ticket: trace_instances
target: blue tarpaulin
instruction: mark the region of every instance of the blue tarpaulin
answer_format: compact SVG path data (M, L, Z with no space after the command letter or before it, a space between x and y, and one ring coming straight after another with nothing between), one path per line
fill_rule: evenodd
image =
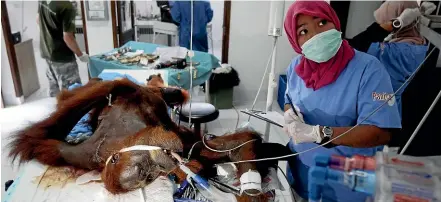
M192 71L197 75L193 78L193 86L197 86L203 84L207 80L208 80L211 74L211 70L215 68L220 66L219 61L216 57L211 54L203 52L195 51L195 55L192 61L200 64L196 66L196 71ZM98 55L92 56L90 58L89 67L90 77L96 77L105 69L135 69L146 70L140 66L134 65L129 65L123 64L117 61L107 61L100 58L102 54ZM189 69L177 69L167 68L162 70L168 70L168 85L174 86L178 86L189 90L190 78ZM130 47L134 50L144 50L144 53L153 53L157 47L165 47L160 45L140 42L130 41L121 47ZM109 53L116 51L118 49L115 49L108 52Z

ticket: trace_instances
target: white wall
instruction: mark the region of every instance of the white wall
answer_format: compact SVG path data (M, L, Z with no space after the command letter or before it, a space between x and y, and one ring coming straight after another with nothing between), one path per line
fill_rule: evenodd
M242 104L252 102L258 89L268 59L271 51L273 40L267 33L269 17L269 11L270 1L232 1L230 29L229 56L229 62L238 72L241 80L241 84L235 88L234 97L235 104ZM289 43L285 33L280 37L277 46L276 68L275 73L278 78L278 74L284 74L290 62L296 54ZM266 76L263 88L259 97L259 101L265 101L268 82ZM293 2L285 2L285 14L291 3ZM275 94L275 99L278 97Z
M110 1L107 1L108 7L108 13L109 19L106 21L90 21L86 19L87 34L88 40L89 55L95 55L110 51L114 48L113 43L113 35L111 19L110 5Z
M381 1L351 1L349 11L345 37L347 38L351 38L355 36L359 33L363 31L370 25L375 21L373 14L374 11L379 8L382 3Z
M22 41L29 39L33 39L33 45L34 49L38 48L40 39L39 36L39 30L37 22L36 24L36 19L38 11L38 1L6 1L10 23L12 33L21 32Z
M14 83L13 85L12 75L9 62L5 43L3 35L3 32L1 32L1 86L2 96L4 100L4 104L5 106L18 105L24 102L23 96L22 98L17 98L15 92Z
M150 0L146 0L148 1L134 1L135 7L135 16L149 16L160 15L160 10L157 5L156 1Z
M222 42L223 32L223 25L224 5L224 1L222 0L210 0L211 7L213 11L213 18L211 22L212 26L213 47L214 51L214 55L220 59L221 59Z

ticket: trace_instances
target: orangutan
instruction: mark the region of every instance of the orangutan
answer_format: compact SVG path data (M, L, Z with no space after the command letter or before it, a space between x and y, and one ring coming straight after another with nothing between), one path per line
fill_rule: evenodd
M199 162L196 167L190 167L194 172L205 171L200 175L213 176L212 166L216 163L252 159L290 153L284 146L264 143L258 134L253 132L242 132L213 138L205 141L209 147L220 150L230 149L250 140L256 140L230 152L214 152L208 149L200 143L201 137L196 136L191 130L178 126L172 121L167 112L167 106L185 103L188 99L188 91L176 88L167 88L160 84L141 86L126 79L111 81L104 81L93 79L86 85L72 91L63 91L58 98L57 109L49 117L26 128L14 136L10 145L11 149L10 155L14 161L18 156L21 163L34 159L44 164L52 166L64 166L69 165L85 169L101 171L102 179L107 190L115 194L122 193L144 187L161 175L167 175L173 173L179 174L176 160L169 155L170 151L178 153L185 157L193 146L191 162ZM91 123L93 130L93 136L78 145L72 145L63 141L82 116L92 110ZM237 164L239 176L250 169L259 171L264 177L269 166L274 162L243 163ZM119 152L120 150L135 145L145 145L158 146L162 150ZM182 175L178 181L183 180Z

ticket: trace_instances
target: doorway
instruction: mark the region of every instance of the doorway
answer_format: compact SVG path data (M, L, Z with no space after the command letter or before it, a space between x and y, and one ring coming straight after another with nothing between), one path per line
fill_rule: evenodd
M4 3L7 14L7 19L10 26L10 30L6 32L3 29L3 37L13 39L13 46L7 48L13 58L14 56L16 61L9 64L17 69L13 75L11 80L15 80L14 85L22 89L21 96L23 96L25 102L30 102L42 99L48 97L48 92L49 84L46 76L47 62L41 57L40 46L40 31L37 19L39 5L39 1L2 1L2 11ZM83 1L71 1L74 8L76 8L76 14L75 23L76 27L75 32L76 39L81 51L88 53L86 30L83 24ZM79 67L81 79L83 83L88 81L88 76L87 65L77 61ZM4 106L8 106L7 102Z
M166 8L169 8L173 5L169 5L168 1L131 1L125 0L127 1L117 1L115 11L112 11L112 16L115 15L116 20L115 27L118 32L114 32L114 37L119 43L117 47L119 47L129 40L139 41L140 42L151 43L169 46L178 46L178 27L173 23L169 14ZM229 37L229 26L231 1L223 1L209 0L214 15L212 21L208 24L207 29L209 52L223 62L227 62ZM130 20L132 20L132 27L130 27ZM122 20L123 27L119 25ZM128 6L127 7L129 1L132 6ZM134 34L131 33L132 29Z
M127 42L135 40L135 33L134 22L135 18L134 11L134 4L133 0L124 0L120 1L116 1L117 6L116 7L117 17L118 39L119 47L127 43Z

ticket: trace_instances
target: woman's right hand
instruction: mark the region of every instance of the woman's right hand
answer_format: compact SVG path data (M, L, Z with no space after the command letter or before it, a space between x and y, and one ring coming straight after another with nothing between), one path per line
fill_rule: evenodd
M304 123L303 115L301 113L299 108L295 105L294 106L294 107L298 116L294 113L293 109L291 108L286 111L285 110L284 116L285 124L287 125L293 122L294 121L298 121Z

